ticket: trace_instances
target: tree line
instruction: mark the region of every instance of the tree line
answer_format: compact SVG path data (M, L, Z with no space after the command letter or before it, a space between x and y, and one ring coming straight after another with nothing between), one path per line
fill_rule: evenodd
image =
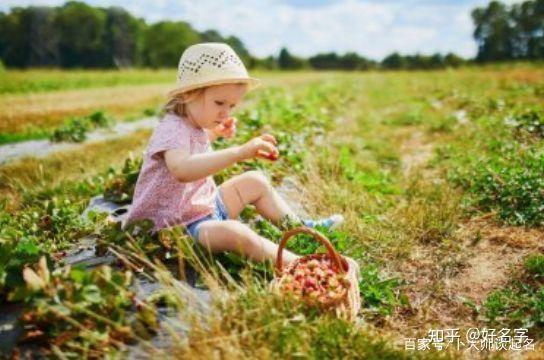
M0 12L0 59L6 66L15 68L46 67L80 68L175 67L183 50L194 43L203 42L224 42L231 45L249 68L280 69L339 69L348 70L389 69L434 69L459 66L471 61L452 54L414 55L390 54L380 61L365 58L354 52L339 54L333 52L317 54L308 58L292 55L287 48L282 48L277 56L259 58L251 55L241 40L234 36L224 36L214 30L200 32L184 21L162 21L150 24L119 7L94 7L82 2L71 1L57 7L32 6L12 8L8 14ZM520 59L542 59L544 55L544 0L531 0L509 6L493 0L487 7L473 9L472 16L475 26L474 37L478 44L478 54L475 61L490 61Z
M544 0L530 0L508 6L498 1L491 1L487 7L473 9L471 16L475 26L474 37L478 45L476 60L481 62L511 60L539 60L544 59Z
M97 68L130 67L136 66L149 67L176 67L183 50L194 43L213 41L229 43L244 61L249 61L250 55L242 42L234 36L224 37L214 30L198 32L188 23L180 21L163 21L148 25L144 20L133 16L123 8L117 7L100 8L91 6L82 2L71 1L59 7L50 7L34 6L12 8L8 14L0 13L0 57L6 66L22 68L41 66Z

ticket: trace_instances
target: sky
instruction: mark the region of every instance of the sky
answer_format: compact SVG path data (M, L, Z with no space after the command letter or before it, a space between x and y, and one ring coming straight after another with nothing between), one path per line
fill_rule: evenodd
M252 54L261 57L278 54L281 47L287 47L291 53L305 57L325 52L343 53L353 51L378 61L394 51L404 54L425 54L453 52L464 57L473 57L476 53L476 44L472 36L473 28L470 12L476 7L486 6L487 0L297 0L140 0L86 0L88 4L95 6L121 6L137 17L141 17L152 23L163 20L185 20L199 31L215 29L225 36L233 35L241 39ZM1 0L0 11L7 12L14 6L43 5L61 5L66 1L48 0ZM508 4L519 2L515 0L502 0Z

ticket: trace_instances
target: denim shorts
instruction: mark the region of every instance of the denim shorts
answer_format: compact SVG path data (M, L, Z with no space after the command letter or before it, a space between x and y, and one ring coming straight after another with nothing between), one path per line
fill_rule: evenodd
M192 238L196 241L198 240L200 225L204 222L211 220L228 220L228 214L222 198L222 194L221 189L218 188L218 191L215 200L215 208L213 213L199 219L187 225L186 226L188 232Z

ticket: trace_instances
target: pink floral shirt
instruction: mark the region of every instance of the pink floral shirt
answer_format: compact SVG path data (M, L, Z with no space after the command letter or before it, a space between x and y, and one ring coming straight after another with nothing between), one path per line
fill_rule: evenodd
M144 161L136 185L132 204L124 224L140 219L152 219L155 224L154 230L179 224L186 225L203 217L213 212L217 187L212 176L189 183L181 183L169 172L164 159L164 151L170 149L183 149L192 154L212 151L208 137L204 129L195 127L185 119L173 114L166 114L156 127L144 154Z

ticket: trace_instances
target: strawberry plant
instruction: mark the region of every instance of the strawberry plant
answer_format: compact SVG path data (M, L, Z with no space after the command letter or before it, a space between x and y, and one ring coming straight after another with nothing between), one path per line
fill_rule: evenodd
M535 151L528 151L520 154L512 152L507 153L502 157L494 157L476 165L466 178L465 186L471 194L471 202L477 207L485 211L497 210L499 218L508 224L531 226L544 226L544 153L539 153Z
M115 203L122 204L131 202L136 184L143 161L142 158L136 158L130 157L125 160L124 165L120 172L116 172L114 169L110 169L110 174L104 188L104 199Z
M518 138L527 135L540 139L544 139L544 113L541 109L533 108L528 108L522 110L511 116L507 117L504 121L507 125L513 127Z
M54 130L49 139L53 142L82 142L87 138L86 134L89 129L89 125L87 119L77 118L70 118L60 127Z
M31 240L25 239L18 241L12 239L8 239L0 237L0 304L7 300L14 301L18 299L14 292L19 288L24 286L23 271L24 266L29 263L36 263L45 253L42 249Z
M53 131L50 136L50 141L55 142L83 142L87 137L87 132L91 131L97 128L109 127L113 123L113 119L102 111L97 111L84 118L74 117L70 118L64 122L64 124Z
M19 295L25 299L25 307L21 320L25 326L25 334L22 340L44 344L44 354L52 344L75 359L85 353L92 358L99 358L120 348L124 344L138 339L142 332L135 329L148 329L152 333L158 326L156 315L153 305L137 299L135 293L129 290L132 280L132 273L116 271L105 265L90 271L82 268L70 268L58 269L51 273L45 264L45 258L41 258L37 266L24 268L23 275L26 285ZM136 310L136 317L131 315Z

